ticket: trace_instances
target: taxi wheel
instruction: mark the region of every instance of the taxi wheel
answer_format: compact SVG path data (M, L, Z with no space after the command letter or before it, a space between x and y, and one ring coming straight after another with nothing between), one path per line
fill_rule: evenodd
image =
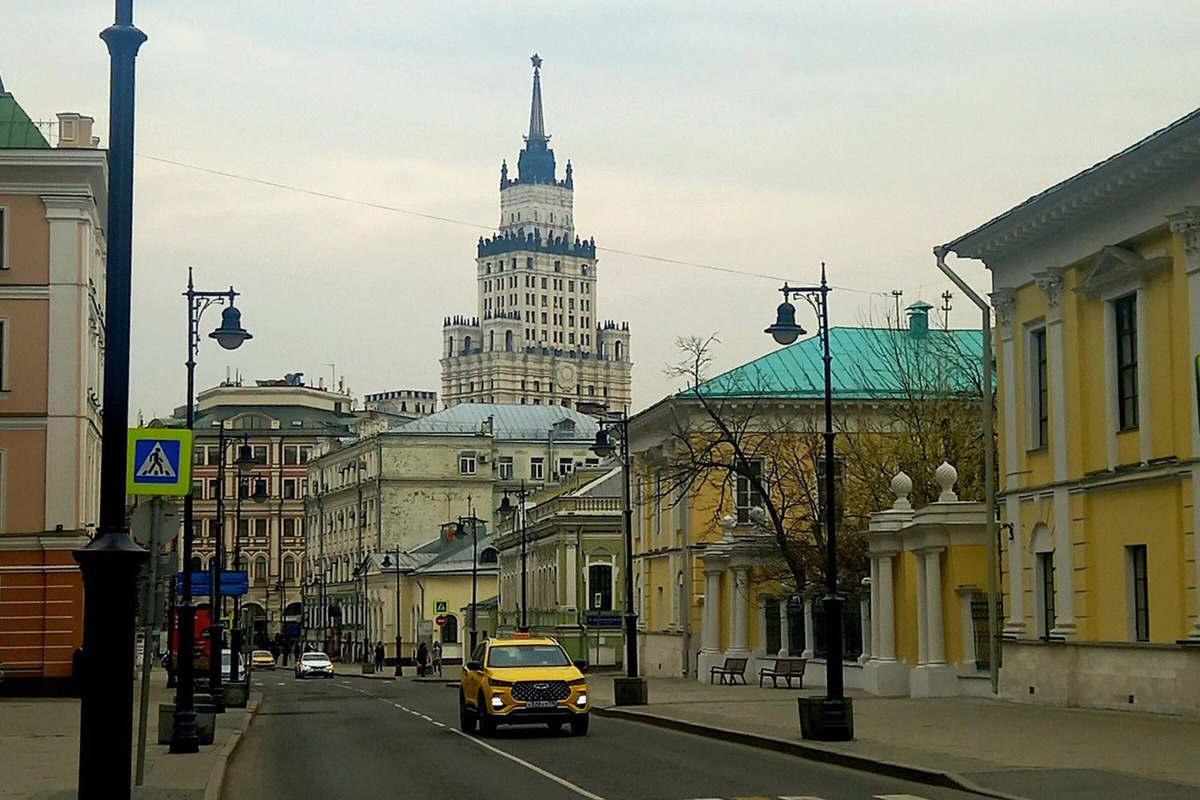
M585 714L570 721L572 735L581 736L588 734L590 714Z
M477 709L479 726L481 735L491 737L496 731L497 725L487 710L482 692L477 699Z
M467 707L464 696L460 693L459 699L460 727L463 733L471 734L475 731L477 722L475 714Z

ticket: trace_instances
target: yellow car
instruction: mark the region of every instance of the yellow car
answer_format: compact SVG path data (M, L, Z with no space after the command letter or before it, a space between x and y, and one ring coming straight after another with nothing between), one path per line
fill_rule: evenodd
M270 651L264 650L254 650L251 657L251 669L261 669L274 670L276 666L276 662L275 658Z
M581 670L583 662L574 663L557 641L551 638L535 638L518 634L515 638L488 640L478 645L463 670L459 699L460 725L463 732L472 734L478 726L482 734L490 736L500 724L546 724L555 732L568 723L574 735L586 735L589 725L589 700L586 680Z

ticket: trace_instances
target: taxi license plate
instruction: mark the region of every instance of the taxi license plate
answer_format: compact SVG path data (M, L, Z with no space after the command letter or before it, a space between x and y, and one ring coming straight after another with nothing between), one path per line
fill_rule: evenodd
M550 700L541 700L539 701L529 701L525 704L527 708L538 709L548 709L557 707L557 702Z

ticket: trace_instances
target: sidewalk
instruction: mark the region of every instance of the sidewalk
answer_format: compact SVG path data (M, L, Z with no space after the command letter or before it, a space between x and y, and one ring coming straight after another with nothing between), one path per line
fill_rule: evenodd
M79 738L79 700L67 698L0 698L0 798L32 798L36 800L66 800L76 796ZM174 690L165 689L166 675L164 671L156 668L152 671L147 733L145 780L143 787L134 787L132 797L151 800L217 800L228 759L256 711L261 695L252 691L247 709L230 709L218 716L214 744L193 755L169 755L167 745L157 745L158 704L173 702ZM136 764L136 733L139 691L136 680L134 686L134 736L133 754Z
M682 679L649 679L649 706L612 709L613 681L593 678L589 686L597 712L721 737L726 731L763 737L757 744L786 743L786 749L816 758L863 762L857 766L895 773L889 766L925 771L932 781L937 773L948 773L1001 795L1049 800L1136 796L1143 800L1200 796L1200 720L1135 713L1053 708L974 698L944 698L938 699L880 698L853 692L856 741L845 743L801 742L796 696L823 694L823 690L760 689L754 686L712 686Z

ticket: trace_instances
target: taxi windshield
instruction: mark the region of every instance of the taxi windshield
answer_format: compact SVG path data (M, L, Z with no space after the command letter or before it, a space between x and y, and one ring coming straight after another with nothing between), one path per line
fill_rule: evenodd
M550 644L543 645L504 645L494 646L489 650L487 666L500 668L509 667L569 666L571 661L560 647Z

